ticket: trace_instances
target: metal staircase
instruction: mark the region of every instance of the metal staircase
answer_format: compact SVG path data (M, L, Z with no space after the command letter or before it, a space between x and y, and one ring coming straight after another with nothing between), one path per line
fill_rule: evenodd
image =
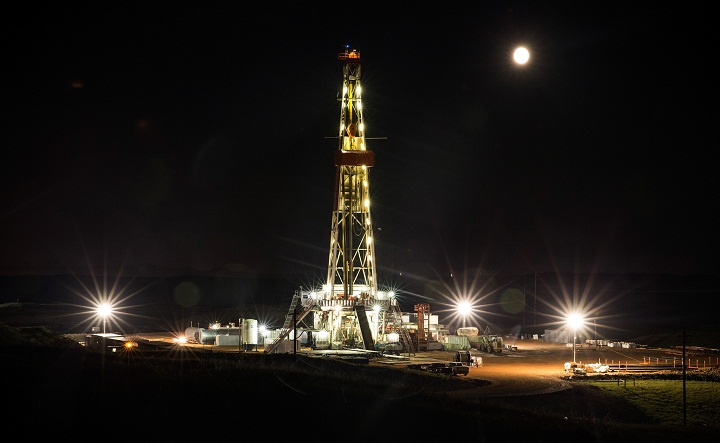
M287 314L286 314L284 323L277 338L270 344L264 347L264 353L273 353L282 341L286 340L289 334L293 329L295 325L294 323L302 321L309 313L313 311L314 305L312 302L300 312L296 314L296 310L299 303L302 306L301 302L302 298L302 291L296 290L294 294Z
M396 327L400 340L408 354L415 355L416 351L411 337L407 329L402 321L402 313L399 308L397 302L393 300L390 304L390 311L393 318L393 322Z

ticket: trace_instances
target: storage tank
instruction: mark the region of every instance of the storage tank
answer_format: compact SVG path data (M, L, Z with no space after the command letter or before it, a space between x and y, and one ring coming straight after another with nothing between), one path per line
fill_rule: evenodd
M256 319L244 319L241 321L242 325L242 335L241 340L244 346L245 350L257 349L258 341L258 324Z
M477 336L479 332L478 328L476 327L462 327L457 329L457 335L462 336Z
M217 329L209 329L199 328L199 338L197 342L201 344L215 344L215 338L217 335Z
M239 335L235 334L235 335L229 335L218 334L215 338L215 346L239 346Z
M199 333L200 328L196 327L188 327L185 331L184 335L187 342L192 343L200 343L200 331Z

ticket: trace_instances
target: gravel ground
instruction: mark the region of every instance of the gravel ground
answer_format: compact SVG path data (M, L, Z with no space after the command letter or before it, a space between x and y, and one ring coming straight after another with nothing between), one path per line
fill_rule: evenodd
M464 395L488 397L532 395L552 393L572 388L573 384L566 380L567 374L564 369L565 363L572 361L572 348L564 344L530 340L518 340L513 344L518 347L516 351L504 351L498 354L489 354L471 350L472 354L482 358L482 365L478 367L471 367L468 378L488 381L487 386L473 388ZM576 356L579 363L601 363L623 367L627 365L640 364L644 361L672 361L675 356L668 349L624 348L598 348L576 347ZM428 363L436 361L453 361L454 351L428 351L411 355L409 360L382 359L372 364L402 366L412 363Z

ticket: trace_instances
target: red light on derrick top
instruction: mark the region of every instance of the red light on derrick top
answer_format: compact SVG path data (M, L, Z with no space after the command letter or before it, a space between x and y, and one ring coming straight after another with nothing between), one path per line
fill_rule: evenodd
M345 52L339 53L338 55L338 59L341 60L346 60L359 61L360 57L360 52L355 49L350 50L346 49Z

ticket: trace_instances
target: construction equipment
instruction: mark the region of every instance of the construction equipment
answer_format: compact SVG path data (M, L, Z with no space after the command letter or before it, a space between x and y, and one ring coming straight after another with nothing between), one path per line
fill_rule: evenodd
M490 331L489 326L484 329L483 334L477 336L476 340L470 343L472 346L483 352L490 353L501 353L504 348L504 341L501 335L494 334Z

